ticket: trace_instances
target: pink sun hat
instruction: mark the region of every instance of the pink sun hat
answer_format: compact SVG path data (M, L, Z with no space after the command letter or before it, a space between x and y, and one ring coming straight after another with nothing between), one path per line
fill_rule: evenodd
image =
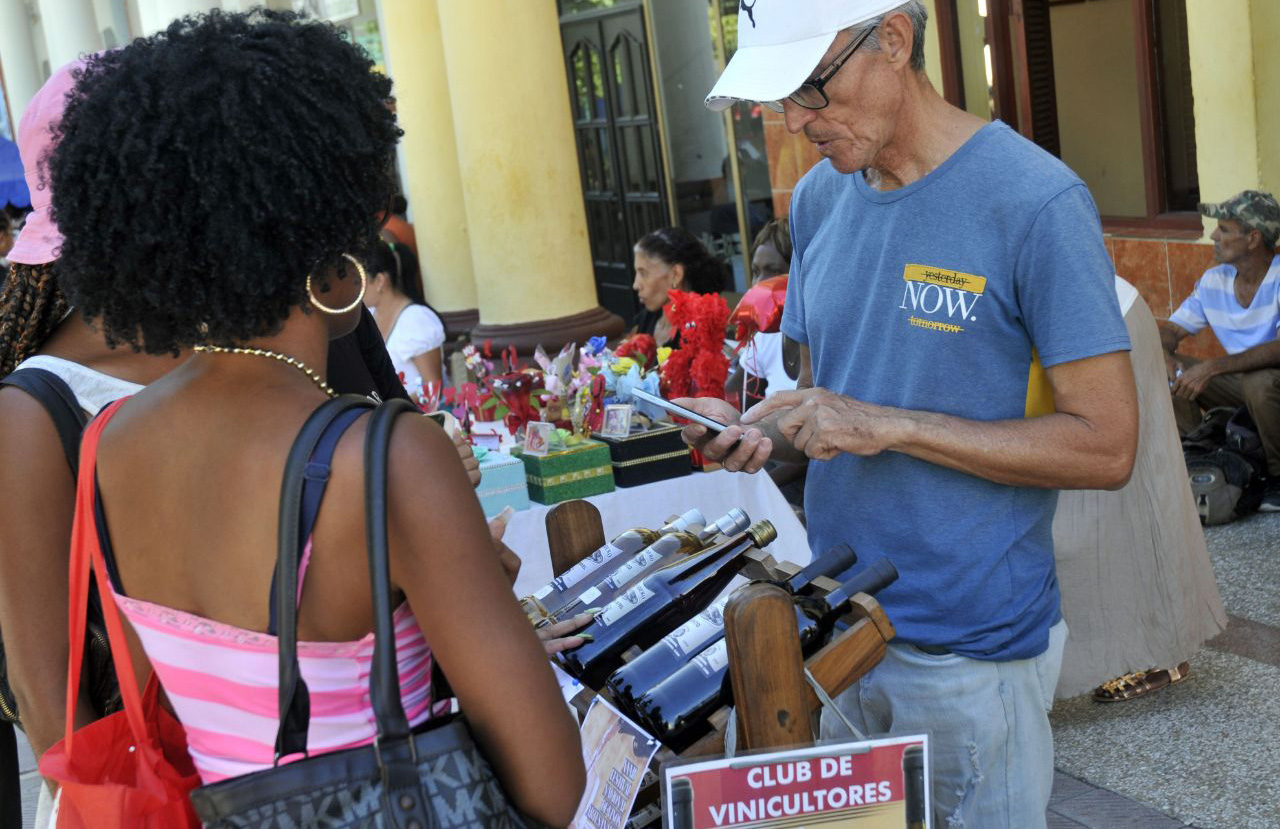
M47 179L47 157L54 144L54 130L66 106L66 100L75 83L74 71L85 65L85 60L76 60L58 69L32 98L25 111L18 128L17 143L33 207L8 257L10 262L31 265L45 264L56 260L62 237L51 215L52 192Z

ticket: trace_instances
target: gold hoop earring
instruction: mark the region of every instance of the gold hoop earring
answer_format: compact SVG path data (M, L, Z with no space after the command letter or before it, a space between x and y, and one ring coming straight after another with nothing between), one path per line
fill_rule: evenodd
M368 282L367 272L362 264L355 257L345 253L341 256L354 265L361 279L360 289L356 298L348 306L338 309L327 307L317 300L313 292L311 274L306 275L306 291L309 301L321 312L333 315L339 315L352 311L360 305L366 293Z

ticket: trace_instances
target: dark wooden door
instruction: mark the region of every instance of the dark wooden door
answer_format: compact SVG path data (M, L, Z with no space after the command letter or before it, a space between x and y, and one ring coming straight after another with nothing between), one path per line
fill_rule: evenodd
M561 28L598 299L601 306L629 320L638 308L633 290L632 245L645 233L670 224L655 100L642 4L635 1L596 11L562 17Z

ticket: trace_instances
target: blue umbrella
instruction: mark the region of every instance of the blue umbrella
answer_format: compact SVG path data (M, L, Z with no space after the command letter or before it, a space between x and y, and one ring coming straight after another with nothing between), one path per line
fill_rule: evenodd
M31 207L31 200L17 146L10 140L0 137L0 208L7 204L22 208Z

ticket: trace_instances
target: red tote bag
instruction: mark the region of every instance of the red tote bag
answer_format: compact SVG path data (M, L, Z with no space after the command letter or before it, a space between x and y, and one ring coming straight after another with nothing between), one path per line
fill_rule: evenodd
M97 445L102 430L123 401L110 405L86 430L81 450L76 507L71 544L68 683L65 738L45 752L38 765L41 775L58 783L61 793L56 829L196 829L200 826L187 795L200 781L187 751L186 736L181 724L158 703L158 683L153 673L144 695L139 695L127 642L99 546L93 506ZM74 731L74 715L79 688L91 567L95 574L124 709Z

